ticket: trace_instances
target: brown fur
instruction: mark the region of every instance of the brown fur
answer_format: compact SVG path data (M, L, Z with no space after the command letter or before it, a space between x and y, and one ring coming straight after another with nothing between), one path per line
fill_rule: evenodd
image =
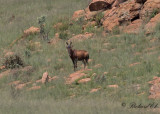
M73 51L72 47L71 43L72 45L72 41L69 45L66 41L67 47L67 49L70 57L73 63L74 67L74 72L77 67L77 61L82 61L84 65L84 69L86 65L86 62L88 65L89 53L87 51L83 50L76 50L74 49Z

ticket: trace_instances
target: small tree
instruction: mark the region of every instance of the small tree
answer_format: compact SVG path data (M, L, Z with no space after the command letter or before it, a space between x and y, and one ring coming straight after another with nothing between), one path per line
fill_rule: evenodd
M42 35L43 39L47 39L48 41L48 33L50 32L46 31L45 27L46 21L46 16L42 16L38 18L38 23L40 27L40 34Z

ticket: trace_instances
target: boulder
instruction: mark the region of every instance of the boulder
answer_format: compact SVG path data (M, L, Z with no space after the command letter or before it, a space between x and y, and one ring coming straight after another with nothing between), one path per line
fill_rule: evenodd
M44 83L48 82L49 78L48 72L44 72L46 73L43 73L42 80L43 85Z
M125 33L139 33L140 29L141 31L143 21L140 19L138 19L136 20L132 22L131 21L131 25L130 23L129 25L124 27L123 30Z
M84 9L85 13L85 20L89 20L94 18L97 14L105 10L110 9L112 4L113 4L115 0L92 0L92 3L91 1L86 9Z
M142 10L140 12L140 18L144 20L147 18L145 17L149 17L154 11L160 12L160 0L147 0L144 4Z
M119 5L119 7L115 7L109 10L108 10L105 12L103 20L102 19L104 30L107 31L112 31L113 28L117 26L122 25L126 23L131 21L131 22L139 18L139 13L141 9L142 5L138 3L136 3L133 1L126 1L128 2L124 2L124 3Z
M150 20L148 24L145 25L145 29L147 33L155 32L154 31L154 29L159 22L160 24L160 13L158 14Z
M143 3L143 4L148 0L133 0L137 3Z
M111 7L111 3L110 5L106 0L93 0L89 5L89 9L91 12L94 11L105 10Z

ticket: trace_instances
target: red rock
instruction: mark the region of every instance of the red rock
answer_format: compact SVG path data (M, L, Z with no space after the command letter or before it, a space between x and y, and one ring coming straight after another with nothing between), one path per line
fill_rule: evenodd
M151 15L154 10L158 10L156 11L160 12L160 0L147 0L144 4L142 10L140 12L140 18L144 20Z
M94 89L93 89L89 92L92 93L97 92L100 88L96 88Z
M84 69L86 70L81 70L73 73L68 76L70 77L66 78L66 84L71 84L82 77L86 76L87 75L83 72L90 71L93 69Z
M72 20L76 20L75 21L84 16L85 15L85 11L83 10L77 10L79 11L75 11L72 17Z
M147 33L155 32L154 31L154 29L159 22L160 24L160 13L158 14L150 20L148 24L145 25L145 29Z
M40 29L36 27L33 26L28 29L24 31L24 35L28 35L38 33L40 32Z
M46 73L43 73L42 80L43 85L44 83L48 82L49 78L48 72L44 72Z
M85 78L80 80L79 79L78 83L86 83L92 80L90 79L92 78Z
M118 88L120 86L116 85L108 85L109 88Z
M133 19L137 17L138 17L142 5L138 3L136 3L133 1L126 1L128 2L124 2L124 3L119 5L119 7L115 7L110 10L107 10L104 15L104 19L102 20L104 29L106 30L104 31L112 31L113 28L120 25L132 20Z
M19 79L18 81L14 81L9 83L9 85L18 85L20 83Z
M114 5L113 3L112 7L115 7L120 6L118 5L124 2L128 0L115 0Z
M140 19L138 19L132 22L132 23L127 26L125 26L123 31L127 33L139 33L141 29L143 21Z
M22 89L27 85L32 83L30 82L26 82L28 83L18 84L16 87L16 89Z
M160 77L154 76L153 79L153 81L150 81L147 83L151 84L150 91L149 89L150 94L148 98L153 99L160 99Z
M50 77L49 80L49 82L55 80L59 78L56 76L52 77Z
M36 80L36 83L38 83L42 82L42 79L38 79L40 80Z
M111 7L111 3L110 5L106 0L93 0L89 5L89 10L92 11L96 11L109 9Z

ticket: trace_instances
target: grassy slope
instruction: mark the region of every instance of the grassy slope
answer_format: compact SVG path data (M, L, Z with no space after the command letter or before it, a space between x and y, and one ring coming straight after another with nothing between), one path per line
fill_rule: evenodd
M104 114L109 113L114 114L122 112L122 114L127 113L142 113L147 114L146 110L134 110L121 107L121 103L125 102L129 107L129 103L133 102L145 104L152 102L160 102L158 101L148 100L148 94L149 86L147 82L151 80L153 76L157 75L159 76L160 71L158 58L160 53L159 48L160 41L159 43L160 30L156 28L156 33L147 37L142 33L136 35L122 34L119 36L102 37L98 35L92 40L88 40L74 44L74 48L79 49L85 49L89 51L91 59L93 59L89 67L94 70L88 73L88 78L94 73L101 77L105 71L109 73L105 75L105 79L101 78L98 80L93 77L92 81L86 84L80 85L73 84L72 86L66 86L64 83L64 77L73 72L71 60L70 59L65 48L65 41L61 41L55 46L49 45L44 41L38 38L38 35L29 36L28 38L12 48L12 50L20 55L27 65L32 65L34 68L34 72L28 74L21 72L17 74L6 77L0 80L0 92L1 90L0 99L0 112L4 114L7 113L15 114L42 113L68 114L77 113L88 113L92 114L100 113ZM21 35L23 30L33 25L38 27L36 18L46 14L48 26L51 30L50 37L52 38L55 32L51 26L61 17L70 17L74 11L86 7L86 0L71 0L67 1L61 0L57 1L51 0L20 0L22 1L14 0L0 0L1 7L0 8L0 26L1 24L0 33L0 56L1 58L4 47L6 49L11 42ZM18 91L11 87L6 85L10 82L16 80L20 80L23 82L30 81L34 81L40 78L45 71L48 71L51 76L58 76L59 79L45 86L42 86L42 89L33 92L25 91ZM30 41L35 42L41 42L41 51L32 50L30 45ZM99 92L91 94L88 92L93 88L98 88L102 88ZM115 84L119 85L119 89L111 89L106 86L111 84ZM131 68L129 65L136 62L142 63ZM104 66L100 68L93 68L97 64L101 64ZM15 15L15 20L9 22L12 15ZM32 55L29 57L25 56L28 51ZM136 89L135 85L139 84L141 88L140 89ZM75 98L70 99L70 95L76 95ZM146 50L152 47L157 47L152 50ZM157 41L150 42L154 37ZM50 86L56 86L52 89L47 88ZM109 43L106 47L103 43ZM140 55L134 55L139 51ZM52 61L47 62L48 58ZM76 33L80 29L76 29ZM58 59L62 59L62 61L58 61ZM22 48L17 48L18 45ZM134 48L131 46L135 44ZM114 52L110 50L115 49ZM63 68L63 71L59 70Z

